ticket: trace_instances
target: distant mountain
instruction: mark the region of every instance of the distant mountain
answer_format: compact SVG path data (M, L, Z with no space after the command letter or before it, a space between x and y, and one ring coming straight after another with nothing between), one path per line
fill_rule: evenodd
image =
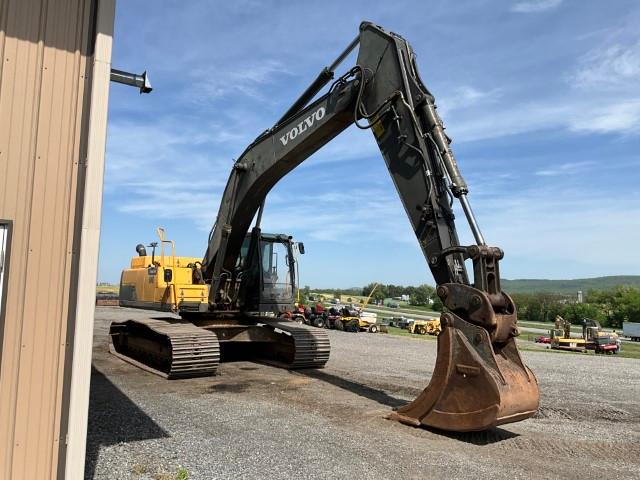
M504 291L508 293L533 293L542 292L564 294L575 294L579 291L586 292L591 289L600 290L610 290L620 286L629 286L640 287L640 275L632 275L628 276L610 276L580 279L566 280L523 279L508 280L504 279L501 280L501 285Z

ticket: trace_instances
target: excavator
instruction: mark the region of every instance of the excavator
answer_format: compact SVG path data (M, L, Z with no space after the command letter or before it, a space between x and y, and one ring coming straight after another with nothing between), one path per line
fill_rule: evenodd
M182 369L176 377L211 375L218 360L215 344L244 343L257 346L257 357L290 368L321 368L329 358L327 331L281 320L273 314L284 306L277 295L264 300L271 292L265 286L273 284L266 253L271 239L260 231L266 196L281 178L351 125L372 132L438 288L437 293L446 308L440 319L442 329L437 341L437 357L430 383L415 400L391 413L390 417L406 424L458 432L483 430L532 417L539 407L538 379L524 363L514 342L518 332L516 307L511 297L501 289L499 263L505 254L500 248L487 245L468 200L469 189L459 169L433 96L419 76L415 53L404 38L368 21L361 23L358 35L330 66L326 67L276 123L257 137L233 164L203 260L191 265L193 284L207 285L207 300L177 303L181 318L116 321L111 328L112 343L119 355L141 365L150 362L166 376L173 377L174 363ZM452 203L458 200L474 238L472 246L459 244ZM335 69L359 46L356 65L336 78ZM466 259L473 265L473 279L465 267ZM211 357L199 369L200 354ZM329 84L328 90L313 100Z

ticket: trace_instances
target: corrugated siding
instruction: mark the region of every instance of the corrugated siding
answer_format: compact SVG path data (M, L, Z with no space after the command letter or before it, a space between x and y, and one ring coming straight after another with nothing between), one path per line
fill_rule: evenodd
M60 442L64 442L65 429L60 426L63 392L63 380L68 350L67 340L72 271L77 267L77 240L74 227L81 206L77 200L79 164L85 157L86 146L82 138L88 110L87 58L92 24L92 0L0 0L0 217L14 221L0 372L0 479L47 479L56 477Z
M81 229L81 245L78 272L77 306L75 316L75 331L69 333L74 337L71 387L69 398L68 436L65 471L65 479L72 480L84 478L85 453L91 370L94 319L102 200L108 109L112 46L115 11L115 0L100 0L96 20L96 35L93 61L86 172L84 183L84 206Z

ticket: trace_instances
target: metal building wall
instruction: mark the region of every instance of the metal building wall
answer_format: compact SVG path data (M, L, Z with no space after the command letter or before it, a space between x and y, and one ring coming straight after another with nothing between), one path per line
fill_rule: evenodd
M93 56L92 79L88 133L87 162L85 174L85 183L84 202L80 235L81 246L77 282L77 296L73 352L72 373L70 380L70 389L66 462L64 476L67 480L82 479L84 474L91 368L96 290L105 156L113 31L115 11L115 0L99 0L96 16L95 46Z
M57 479L63 473L69 402L73 339L75 326L77 285L88 141L92 64L98 0L0 0L0 219L13 221L9 272L5 272L7 283L4 321L0 331L0 479Z

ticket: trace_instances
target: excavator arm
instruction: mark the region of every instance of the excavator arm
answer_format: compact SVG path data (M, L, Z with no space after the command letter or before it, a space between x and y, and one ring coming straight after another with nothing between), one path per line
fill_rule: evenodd
M247 148L235 163L226 186L215 226L212 230L202 267L203 279L210 284L209 305L210 310L242 309L242 286L243 272L238 263L241 246L257 213L253 236L257 242L266 195L279 180L350 125L372 130L430 269L438 285L437 292L446 307L441 319L443 329L438 341L438 357L431 383L418 398L392 415L404 423L459 431L478 430L530 417L537 410L539 396L536 378L522 362L514 340L517 335L516 308L509 296L501 290L498 264L503 255L502 249L486 245L467 199L468 188L459 170L442 122L437 113L434 98L419 77L415 54L406 40L371 23L363 22L359 35L330 67L323 69L318 78L273 127L262 134ZM452 205L457 197L475 238L476 245L459 245ZM326 94L309 104L310 100L332 79L334 68L359 44L356 66L334 81ZM473 264L473 284L469 279L464 263L469 258Z

